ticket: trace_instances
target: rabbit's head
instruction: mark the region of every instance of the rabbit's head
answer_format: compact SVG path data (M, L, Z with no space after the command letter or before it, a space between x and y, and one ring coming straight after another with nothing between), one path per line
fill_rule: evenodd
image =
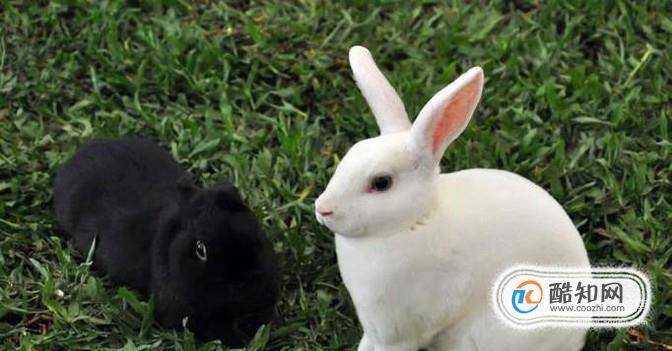
M356 46L350 49L349 58L354 77L373 113L381 132L380 136L361 141L352 146L340 163L326 188L315 202L317 220L339 235L350 236L384 235L416 222L436 204L436 182L439 172L439 163L447 146L460 135L467 125L480 99L484 80L482 68L476 67L472 68L434 95L421 110L413 124L409 120L403 102L375 64L367 48Z
M198 336L207 339L219 338L228 343L239 343L252 336L261 323L267 322L277 298L279 282L276 259L270 242L266 237L252 211L248 209L233 185L227 183L210 189L199 189L189 182L182 180L178 186L180 195L178 215L171 230L172 240L165 243L167 255L160 252L155 253L155 269L160 271L153 290L157 303L157 317L162 324L173 325L184 324Z

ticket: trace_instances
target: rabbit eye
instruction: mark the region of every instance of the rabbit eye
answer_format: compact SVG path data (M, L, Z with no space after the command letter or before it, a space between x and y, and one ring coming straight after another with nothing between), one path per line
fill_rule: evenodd
M392 176L388 175L378 175L380 176L375 176L372 180L370 186L370 191L381 192L388 190L392 185Z
M196 249L195 251L197 258L204 262L207 261L207 251L206 244L199 240L196 243Z

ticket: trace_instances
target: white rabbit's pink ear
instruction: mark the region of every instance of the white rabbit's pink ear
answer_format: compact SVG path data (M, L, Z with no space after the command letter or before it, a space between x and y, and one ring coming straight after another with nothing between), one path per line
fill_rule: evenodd
M479 67L474 67L469 70L433 96L420 112L411 129L412 142L424 158L434 166L439 162L447 146L459 136L465 129L480 99L484 82L483 70Z
M403 103L401 99L376 65L369 51L365 48L361 46L353 46L349 52L349 59L351 68L356 82L372 111L382 134L385 134L409 130L411 125Z

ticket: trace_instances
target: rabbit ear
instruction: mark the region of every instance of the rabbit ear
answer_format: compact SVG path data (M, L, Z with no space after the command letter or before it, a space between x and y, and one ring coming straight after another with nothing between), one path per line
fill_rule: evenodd
M422 158L426 158L432 167L437 165L448 145L460 135L466 127L479 101L482 92L484 81L483 70L479 67L474 67L469 70L433 96L421 110L411 129L412 142L419 151Z
M215 203L220 209L234 211L241 211L245 209L245 206L241 197L238 191L231 183L226 182L215 188L216 194Z
M349 61L357 85L365 98L373 113L382 134L404 131L410 129L411 125L405 108L401 99L376 65L369 51L365 48L361 46L353 46L349 52Z

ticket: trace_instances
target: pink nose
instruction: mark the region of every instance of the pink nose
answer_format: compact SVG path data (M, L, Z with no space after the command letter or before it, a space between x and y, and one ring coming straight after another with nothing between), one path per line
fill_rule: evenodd
M322 204L316 204L316 212L322 216L328 216L333 214L333 210L327 208Z
M334 211L326 210L318 210L317 212L322 216L328 216L334 213L332 212Z

